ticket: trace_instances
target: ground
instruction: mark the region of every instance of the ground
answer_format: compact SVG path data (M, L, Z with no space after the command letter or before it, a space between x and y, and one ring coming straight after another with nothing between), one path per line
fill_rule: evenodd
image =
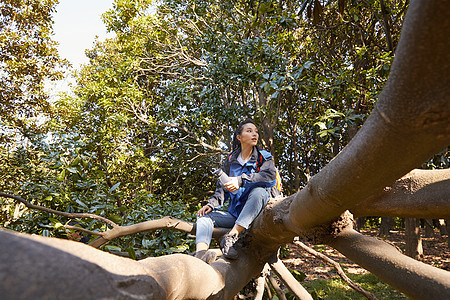
M333 268L324 262L303 251L294 245L289 245L287 257L282 259L285 264L288 268L300 271L306 274L305 282L311 281L317 279L329 279L338 276L333 270ZM422 262L450 271L450 255L447 240L447 236L441 237L438 231L435 231L434 238L424 238L422 232L423 248L424 255L421 260ZM332 248L324 245L317 245L312 247L317 251L321 252L341 264L347 274L366 274L368 271L360 267ZM404 231L391 231L391 235L385 238L403 251L405 247ZM361 230L361 233L368 236L377 236L378 230Z

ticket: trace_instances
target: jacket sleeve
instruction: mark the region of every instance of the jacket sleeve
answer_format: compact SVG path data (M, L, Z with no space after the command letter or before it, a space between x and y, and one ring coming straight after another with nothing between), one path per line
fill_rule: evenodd
M215 192L208 200L207 205L214 209L220 208L224 203L226 195L226 193L224 189L221 185L219 181L218 180L217 185Z
M242 174L240 179L240 186L246 187L267 187L269 188L275 186L276 182L276 170L273 159L270 155L270 159L264 160L260 168L259 172L257 172L250 174Z
M228 191L225 190L219 180L217 180L217 184L215 192L208 200L207 205L214 209L220 208L224 203L228 195ZM228 167L229 170L228 161L226 161L222 169L225 173Z

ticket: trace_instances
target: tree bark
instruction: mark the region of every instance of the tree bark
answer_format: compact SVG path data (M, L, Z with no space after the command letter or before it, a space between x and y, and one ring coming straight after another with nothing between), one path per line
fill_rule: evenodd
M256 285L256 294L254 300L262 300L263 298L265 288L265 284L267 275L269 272L269 267L270 266L266 265L260 275L255 281Z
M359 203L350 209L355 216L373 216L431 218L450 218L450 169L434 170L420 170L416 169L396 181L393 185L385 188L380 192Z
M423 255L422 238L421 240L420 232L419 219L413 218L405 218L405 235L406 243L405 254L415 259L420 259Z
M390 235L390 231L394 226L394 218L390 217L382 217L381 219L381 223L380 227L379 236L386 236Z
M132 298L159 299L206 298L220 293L225 284L220 273L210 266L198 259L188 255L176 255L154 258L149 258L139 261L119 257L98 250L82 243L59 239L13 233L4 230L0 232L2 247L0 254L0 290L3 299L125 299ZM191 288L195 281L197 285L195 290ZM181 272L190 269L196 272ZM226 299L233 297L225 294Z
M434 237L434 232L433 219L425 219L424 222L425 236L426 238L430 238Z

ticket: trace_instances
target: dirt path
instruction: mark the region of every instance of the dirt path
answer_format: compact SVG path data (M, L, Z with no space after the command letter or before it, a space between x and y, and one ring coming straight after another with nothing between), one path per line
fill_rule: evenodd
M332 267L311 255L301 250L296 245L289 245L289 253L287 258L282 259L286 266L289 268L301 271L307 275L305 281L320 279L328 279L337 276ZM423 244L424 255L421 261L439 268L450 271L450 254L446 236L441 237L438 231L435 231L434 238L422 238ZM330 247L323 245L315 245L314 249L321 252L330 258L340 263L344 270L348 274L366 274L368 271L360 267ZM386 239L403 251L405 247L404 231L391 231L391 235ZM377 236L377 230L361 230L361 233L368 236Z

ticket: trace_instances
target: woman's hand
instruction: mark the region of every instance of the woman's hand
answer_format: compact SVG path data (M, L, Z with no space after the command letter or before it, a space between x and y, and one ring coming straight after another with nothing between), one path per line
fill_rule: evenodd
M197 213L197 214L200 218L201 217L211 212L212 210L211 206L207 205L203 206Z
M239 190L239 185L238 178L236 177L230 177L228 182L224 184L224 186L228 191L232 192L237 190L238 188Z

